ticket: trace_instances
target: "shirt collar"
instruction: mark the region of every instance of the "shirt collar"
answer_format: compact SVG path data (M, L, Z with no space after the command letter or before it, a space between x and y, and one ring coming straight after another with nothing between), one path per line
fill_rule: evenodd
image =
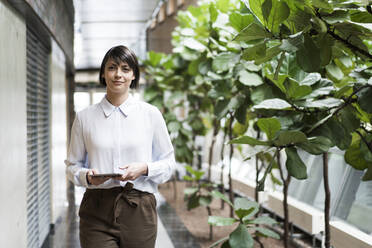
M106 94L101 101L100 104L106 117L108 117L112 114L116 107L109 102L106 97ZM130 111L130 107L133 103L134 99L130 94L127 99L119 106L118 107L122 113L126 116L128 116Z

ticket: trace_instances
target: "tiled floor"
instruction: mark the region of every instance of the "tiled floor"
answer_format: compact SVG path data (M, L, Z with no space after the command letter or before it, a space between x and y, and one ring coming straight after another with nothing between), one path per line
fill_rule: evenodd
M194 237L190 234L176 214L174 210L168 205L162 196L158 194L156 195L157 201L158 217L159 215L158 224L158 234L155 248L200 248L199 244L195 241ZM54 228L42 248L80 248L78 230L79 226L77 213L78 207L67 207L65 213L57 222ZM81 202L81 193L78 188L77 193L76 202Z

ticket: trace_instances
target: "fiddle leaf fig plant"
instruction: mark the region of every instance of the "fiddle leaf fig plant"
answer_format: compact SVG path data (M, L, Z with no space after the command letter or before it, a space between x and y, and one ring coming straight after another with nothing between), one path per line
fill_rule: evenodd
M213 191L212 195L217 198L223 199L228 204L232 206L234 210L234 218L227 217L213 216L208 217L208 222L210 225L219 226L235 225L236 227L230 235L216 242L209 247L216 247L222 243L222 247L240 248L249 248L254 246L254 240L252 236L258 235L265 237L269 237L279 239L280 237L277 233L265 227L275 225L276 221L269 217L263 216L255 218L255 214L259 211L259 204L253 201L249 201L248 199L239 197L235 199L233 203L227 199L224 195L217 191Z

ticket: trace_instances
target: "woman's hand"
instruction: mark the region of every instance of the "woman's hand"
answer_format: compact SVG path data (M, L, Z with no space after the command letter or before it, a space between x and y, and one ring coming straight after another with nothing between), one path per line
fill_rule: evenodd
M98 174L98 171L95 169L90 169L87 173L87 178L88 184L91 184L96 186L101 184L108 180L109 179L111 178L109 177L92 177L92 175Z
M148 173L148 167L146 163L133 163L120 167L118 169L125 170L122 176L114 179L116 179L122 181L134 180L143 175L147 175Z

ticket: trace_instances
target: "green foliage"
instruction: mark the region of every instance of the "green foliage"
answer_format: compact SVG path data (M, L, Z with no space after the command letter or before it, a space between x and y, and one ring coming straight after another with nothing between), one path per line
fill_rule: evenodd
M234 218L230 218L214 216L210 216L208 219L208 224L216 226L222 226L238 224L234 230L229 236L218 241L210 247L214 247L223 242L225 242L231 247L253 247L254 242L252 236L249 231L249 229L255 230L259 233L265 237L270 237L274 238L279 239L279 235L276 233L264 227L258 227L255 225L264 225L271 226L277 223L276 221L269 217L264 216L255 218L254 216L259 210L259 206L256 202L247 200L246 198L236 198L233 205L235 216ZM227 203L232 205L232 203L225 198L221 193L215 191L214 196L222 199L226 201Z
M204 172L199 170L195 170L190 166L186 165L186 169L189 174L184 176L183 180L194 182L197 186L186 188L184 190L184 199L187 204L187 209L190 210L196 208L200 206L209 206L214 196L211 192L218 186L212 183L206 183L201 181Z
M263 190L267 176L275 183L281 184L272 172L277 168L276 157L283 149L286 168L289 174L298 179L307 179L306 166L298 154L299 149L314 155L321 155L334 146L345 151L345 161L353 167L364 172L363 180L372 180L372 133L371 129L372 111L371 103L372 93L372 31L361 24L372 23L371 14L366 11L367 2L363 1L283 0L209 0L199 2L199 6L178 12L177 19L179 23L172 35L173 54L167 55L150 52L144 63L150 84L145 89L145 99L163 111L178 162L191 164L198 152L194 143L196 136L205 136L217 119L219 124L218 129L224 130L228 123L233 127L232 139L229 144L253 146L255 150L242 155L246 160L255 156L262 161L263 176L258 181L258 189ZM234 207L235 218L210 217L209 223L213 225L236 225L235 230L227 237L217 242L224 247L253 247L253 240L248 229L256 230L255 235L278 237L272 231L254 225L273 225L273 221L264 217L252 218L258 208L255 204L241 199L232 203L223 195L213 190L215 185L202 181L203 173L187 167L188 175L185 179L193 182L194 186L185 190L185 198L189 209L208 205L213 197L222 199ZM252 129L265 134L257 138Z

